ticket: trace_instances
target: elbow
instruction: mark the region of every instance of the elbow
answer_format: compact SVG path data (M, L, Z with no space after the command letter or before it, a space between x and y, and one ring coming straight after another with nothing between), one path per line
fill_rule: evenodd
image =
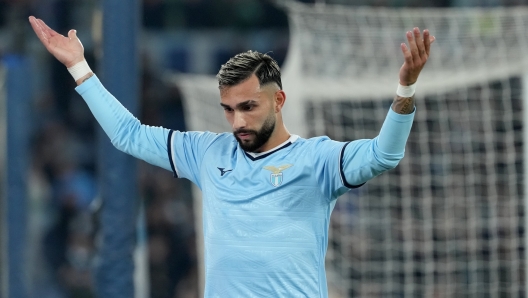
M126 151L127 143L124 139L118 136L117 136L111 139L111 141L112 145L117 149L123 152L127 153Z
M377 141L372 142L371 153L371 162L379 166L384 170L390 170L395 168L404 157L405 149L401 147L401 150L395 150L390 153L386 152L379 147Z
M141 125L139 121L135 117L132 121L132 119L125 124L121 125L110 140L113 146L117 149L123 152L130 154L132 145L134 141L134 137L139 130Z
M377 154L375 157L376 163L384 169L386 170L390 170L396 168L399 163L403 158L404 157L404 153L400 153L402 154Z
M371 149L373 161L382 167L388 170L395 168L403 158L405 153L405 143L399 144L393 144L385 142L385 146L380 146L379 139L375 138L373 140Z
M386 161L380 165L386 169L386 170L390 170L396 168L399 163L401 159L399 159L397 160Z

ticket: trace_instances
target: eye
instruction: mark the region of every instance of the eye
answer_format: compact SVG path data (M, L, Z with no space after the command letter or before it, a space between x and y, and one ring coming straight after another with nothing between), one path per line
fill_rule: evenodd
M245 111L250 111L252 110L254 106L252 105L246 105L242 107L242 110Z
M230 113L228 112L232 112L234 110L228 107L224 107L224 111Z

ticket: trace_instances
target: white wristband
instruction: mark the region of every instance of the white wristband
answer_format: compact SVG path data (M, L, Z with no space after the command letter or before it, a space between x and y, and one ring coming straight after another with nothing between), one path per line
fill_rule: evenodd
M413 84L409 86L404 86L400 84L398 84L396 94L401 97L412 97L415 93L416 87L416 83Z
M84 61L79 62L73 66L69 68L67 68L70 73L73 77L76 82L78 80L92 71L89 66L85 59Z

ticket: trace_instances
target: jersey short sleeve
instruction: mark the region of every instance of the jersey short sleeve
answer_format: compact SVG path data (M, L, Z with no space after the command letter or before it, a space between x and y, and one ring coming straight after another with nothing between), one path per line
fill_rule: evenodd
M175 177L188 179L200 187L200 170L205 153L214 141L218 134L209 132L183 132L170 130L167 143L170 163Z

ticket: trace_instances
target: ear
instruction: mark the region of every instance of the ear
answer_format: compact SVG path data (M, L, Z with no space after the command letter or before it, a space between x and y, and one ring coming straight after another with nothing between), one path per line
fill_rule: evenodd
M279 113L282 109L285 103L286 99L286 95L284 91L283 90L279 90L275 92L275 96L274 100L275 104L275 113Z

